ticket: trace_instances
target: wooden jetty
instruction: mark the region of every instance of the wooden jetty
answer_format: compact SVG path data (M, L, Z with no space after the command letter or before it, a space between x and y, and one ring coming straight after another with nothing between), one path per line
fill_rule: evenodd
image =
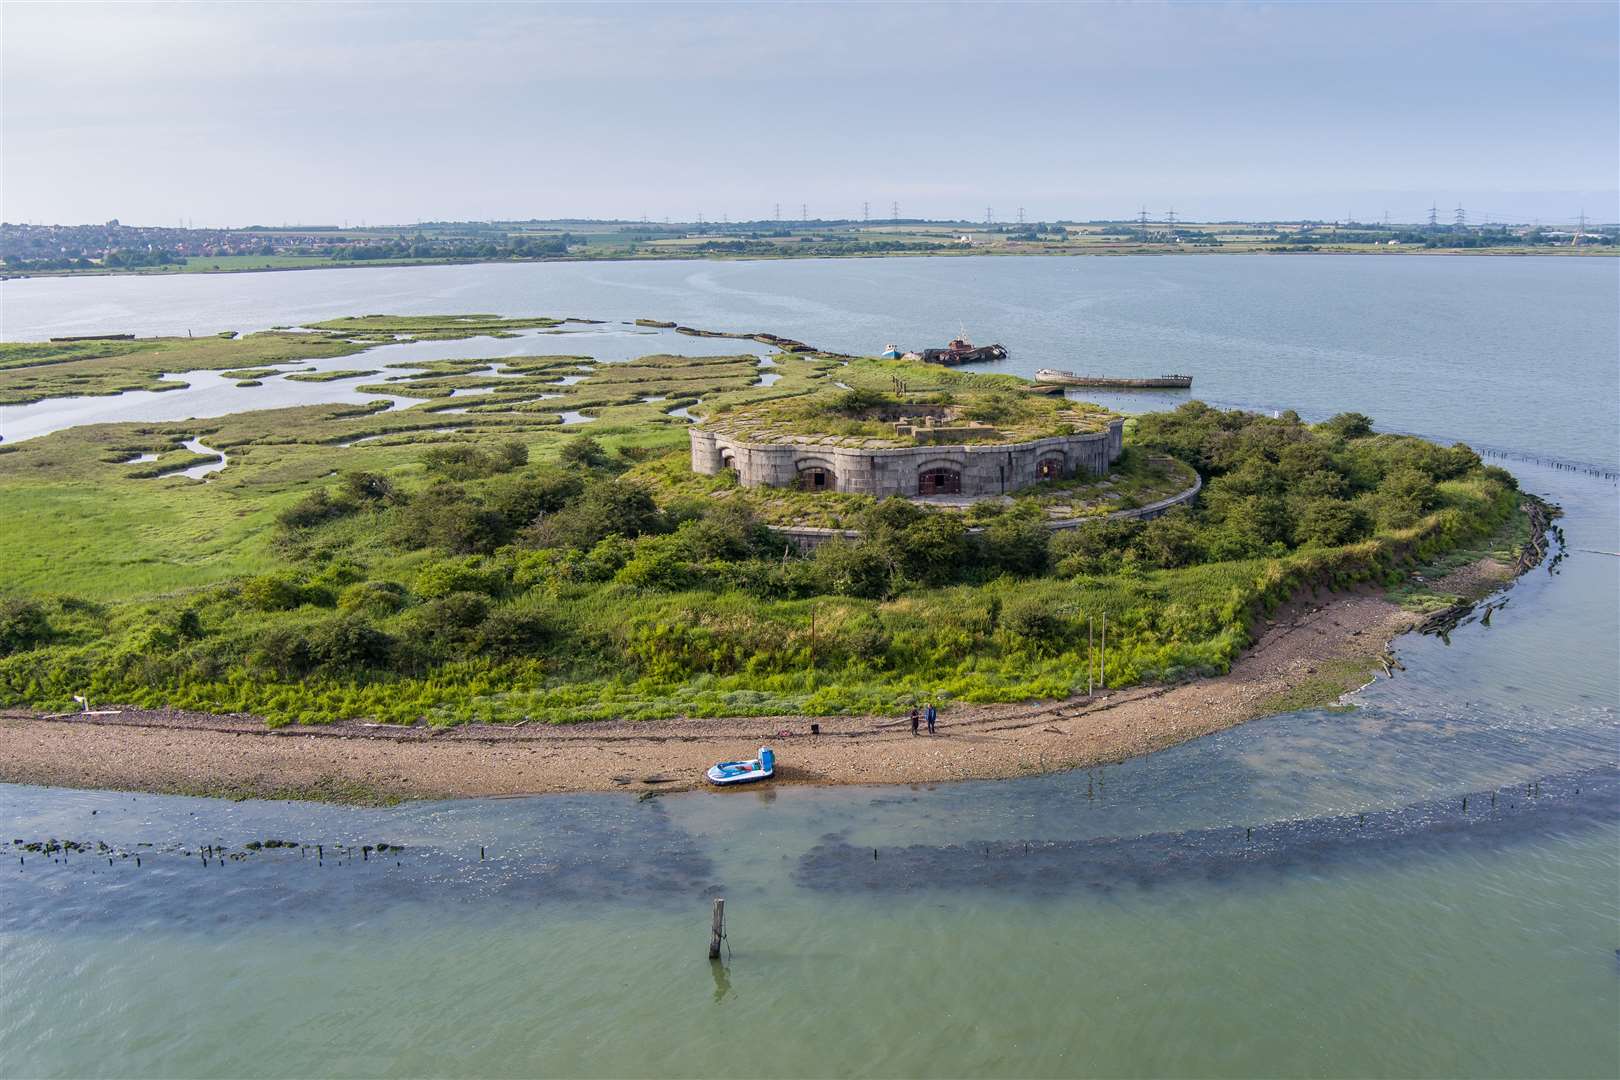
M1079 386L1083 387L1117 389L1190 389L1193 379L1192 375L1170 374L1154 377L1114 377L1083 375L1072 372L1053 369L1040 369L1035 376L1035 381L1042 384Z

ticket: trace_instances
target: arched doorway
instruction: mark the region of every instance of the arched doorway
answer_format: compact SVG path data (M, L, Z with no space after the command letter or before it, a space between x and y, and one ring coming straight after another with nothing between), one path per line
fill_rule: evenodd
M798 474L798 485L802 490L811 491L835 491L837 486L836 477L832 470L820 466L808 466L801 469Z
M1036 468L1037 479L1043 481L1061 478L1064 474L1064 461L1062 457L1048 457L1039 461Z
M940 466L921 471L918 476L918 494L922 496L961 494L961 471Z

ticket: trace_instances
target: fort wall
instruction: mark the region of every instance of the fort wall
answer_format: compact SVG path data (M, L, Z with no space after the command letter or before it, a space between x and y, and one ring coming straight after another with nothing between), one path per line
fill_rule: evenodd
M832 490L883 497L946 494L969 496L997 495L1014 492L1045 479L1105 474L1122 453L1123 419L1114 419L1100 432L1065 435L1009 444L967 444L872 448L843 446L811 438L762 444L744 442L696 425L690 431L692 469L711 476L729 468L736 472L742 486L802 487L812 490Z

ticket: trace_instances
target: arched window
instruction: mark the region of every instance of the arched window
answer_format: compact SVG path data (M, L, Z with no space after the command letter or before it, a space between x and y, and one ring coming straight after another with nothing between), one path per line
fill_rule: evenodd
M961 494L961 471L949 468L937 467L921 471L918 477L918 494L924 496Z
M731 450L726 450L721 452L720 459L720 464L722 471L736 471L736 465L734 455Z
M1060 457L1049 457L1041 460L1037 465L1036 471L1038 480L1048 480L1060 478L1064 475L1064 460Z
M809 466L800 470L798 474L798 482L800 489L808 491L831 491L836 490L836 476L831 470L820 466Z

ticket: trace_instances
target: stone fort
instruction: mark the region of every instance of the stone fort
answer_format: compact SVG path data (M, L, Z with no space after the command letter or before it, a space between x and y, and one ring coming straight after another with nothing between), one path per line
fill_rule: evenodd
M897 427L897 434L916 440L917 445L857 445L861 441L775 434L766 441L751 441L739 435L697 425L689 430L693 471L710 475L732 469L743 486L795 487L811 491L836 491L877 496L992 496L1016 491L1041 481L1083 475L1103 476L1122 453L1123 418L1109 419L1100 431L1059 435L1018 442L953 443L948 440L982 433L979 425L956 425L943 416L919 415Z

